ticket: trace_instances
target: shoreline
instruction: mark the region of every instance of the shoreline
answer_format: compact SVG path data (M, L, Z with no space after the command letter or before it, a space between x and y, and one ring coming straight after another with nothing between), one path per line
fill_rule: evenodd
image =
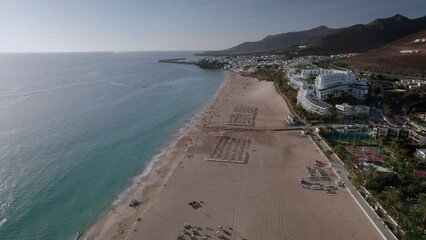
M176 159L170 161L166 161L167 156L169 156L179 142L183 140L193 131L205 126L203 123L204 118L209 113L210 109L221 93L229 80L228 73L227 71L223 71L224 75L224 79L223 81L212 97L202 109L186 123L184 127L180 128L176 134L170 139L166 143L159 153L155 154L147 164L141 170L141 172L134 177L130 186L126 187L112 203L110 206L112 210L105 210L83 234L80 239L90 240L99 238L106 224L110 221L115 222L114 215L117 208L127 207L131 199L132 195L142 196L142 199L147 198L151 198L154 196L147 196L143 197L143 195L153 195L162 188L170 175L177 166ZM137 210L143 212L150 204L142 201L141 207ZM154 184L156 188L145 194L145 188L153 186ZM161 171L168 167L169 167L164 173ZM168 165L175 163L175 165L171 167ZM160 181L164 184L159 185Z

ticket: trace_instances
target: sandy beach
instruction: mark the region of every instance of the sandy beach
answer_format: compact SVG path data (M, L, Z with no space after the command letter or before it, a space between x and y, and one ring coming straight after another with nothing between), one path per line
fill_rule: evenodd
M161 162L144 181L137 183L131 193L101 218L85 235L85 239L124 239L133 240L140 239L159 240L176 239L183 232L185 223L199 227L197 239L208 235L207 239L218 239L222 235L227 239L247 239L252 240L275 239L336 239L381 239L380 235L345 189L339 187L335 194L303 188L298 179L307 176L306 163L325 160L308 136L301 135L284 121L290 112L283 98L276 92L273 83L246 77L230 72L226 72L226 79L209 105L184 133L166 149ZM324 168L332 180L321 182L327 186L334 184L335 177L330 169ZM142 201L141 205L136 208L128 207L133 198ZM188 235L184 235L186 240L192 238ZM192 234L193 230L187 229L187 233ZM192 207L189 203L196 202Z

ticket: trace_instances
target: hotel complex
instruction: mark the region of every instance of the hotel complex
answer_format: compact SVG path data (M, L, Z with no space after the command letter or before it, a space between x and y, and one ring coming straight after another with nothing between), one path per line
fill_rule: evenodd
M323 115L331 105L324 101L342 96L344 94L350 95L360 100L365 100L365 97L368 93L368 87L367 80L363 79L357 79L351 71L347 71L328 69L315 68L315 69L302 70L299 74L293 69L289 71L290 82L295 87L299 89L297 99L298 103L302 105L305 110ZM347 104L335 105L339 113L347 115L356 114L368 114L369 108L365 106L351 106ZM315 84L307 84L306 79L312 76L316 76L315 80Z

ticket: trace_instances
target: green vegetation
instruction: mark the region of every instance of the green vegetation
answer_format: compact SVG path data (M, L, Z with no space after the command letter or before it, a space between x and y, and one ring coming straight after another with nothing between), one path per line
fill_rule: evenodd
M350 133L346 138L342 137L336 137L335 134L326 133L322 134L332 147L334 153L338 155L353 174L351 177L351 181L354 186L359 189L366 189L372 194L366 199L372 204L377 201L398 224L398 228L394 229L394 233L402 239L407 240L422 239L426 239L426 235L424 233L426 229L426 181L413 175L413 171L420 168L412 158L415 147L409 144L407 141L396 138L381 138L377 140L370 139L365 142L365 137L353 135L352 145L357 146L377 146L380 150L380 154L384 159L384 165L394 170L394 172L388 173L377 172L375 168L371 165L365 167L363 171L356 170L360 167L354 157L346 151L344 144L351 144Z
M296 90L290 86L289 81L289 80L287 77L287 73L283 71L281 71L281 73L276 74L273 79L273 80L280 90L288 99L293 107L296 105L297 101L297 90Z
M344 62L338 61L334 62L333 61L333 65L340 68L348 68L349 66L350 65Z
M263 66L258 66L257 69L256 73L254 75L259 78L262 79L269 81L273 81L277 78L280 78L283 73L279 65L261 65Z
M200 68L211 69L222 69L224 66L225 65L217 60L213 60L201 59L196 65L200 67Z
M317 121L322 120L323 117L321 115L314 113L306 111L300 104L297 104L293 107L295 111L301 118L312 121Z
M372 72L379 75L386 75L405 76L416 77L425 78L426 76L426 70L422 69L410 68L395 67L377 66L371 67L373 66L361 66L363 67L358 67L359 70L368 71L368 72Z
M307 78L305 80L307 84L314 84L315 83L316 75L312 75Z
M318 66L320 68L325 68L323 69L331 68L331 66L330 62L323 61L320 61L313 63Z
M329 68L347 68L349 65L346 63L339 60L341 59L330 59L328 60L321 60L317 62L313 63L316 65L320 68L328 69Z
M413 113L415 113L415 109L413 109L413 110L409 112L409 119L415 123L421 126L426 127L426 121L422 121L424 120L418 117Z
M399 79L394 77L390 77L382 74L371 74L370 76L370 80L374 80L387 81L396 82L394 81L399 81Z
M313 68L313 66L309 64L300 64L294 67L298 70L309 69Z
M384 116L390 116L392 114L392 110L388 104L383 104L382 111Z

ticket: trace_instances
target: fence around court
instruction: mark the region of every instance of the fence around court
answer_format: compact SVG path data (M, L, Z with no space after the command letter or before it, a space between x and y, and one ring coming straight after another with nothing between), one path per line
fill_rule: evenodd
M359 146L363 146L378 147L379 143L368 134L368 132L343 132L333 131L330 131L326 132L321 132L321 136L327 140L327 141L333 145L341 144L346 146L350 146L354 145Z

